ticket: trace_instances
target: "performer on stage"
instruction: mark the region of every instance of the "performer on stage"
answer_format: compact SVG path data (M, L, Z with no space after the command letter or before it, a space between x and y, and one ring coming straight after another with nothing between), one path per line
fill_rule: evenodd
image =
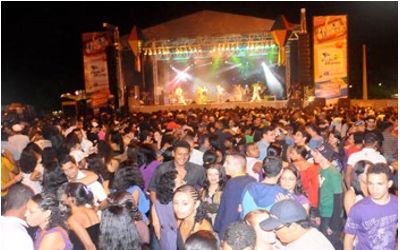
M243 101L244 92L245 92L244 88L239 84L238 84L234 86L234 94L233 92L234 96L233 97L234 101Z
M253 85L253 95L251 101L252 102L256 101L260 101L261 99L261 92L262 88L260 84L258 83Z
M196 89L196 100L197 104L206 104L207 102L207 91L208 91L206 87L204 86L205 87L198 86Z
M217 89L217 102L219 103L223 103L225 100L224 101L225 97L225 90L222 86L218 84L216 87Z
M178 104L182 104L186 105L186 103L185 99L183 95L183 92L182 88L178 87L175 91L175 95L178 102Z

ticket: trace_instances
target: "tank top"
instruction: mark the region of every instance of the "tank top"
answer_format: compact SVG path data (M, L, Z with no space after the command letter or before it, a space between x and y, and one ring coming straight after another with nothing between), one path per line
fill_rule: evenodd
M39 249L42 241L44 237L48 234L52 233L57 232L61 233L63 240L65 244L64 250L70 250L74 249L72 248L73 246L65 230L60 227L55 227L48 230L47 230L42 234L40 233L43 231L39 229L37 232L36 230L34 248L35 250Z
M155 203L155 208L157 215L159 219L160 229L160 242L159 240L161 250L173 250L177 249L177 234L178 234L175 216L173 211L172 202L170 202L167 204L161 204L157 199Z
M86 228L86 229L92 241L96 247L96 249L98 249L98 245L100 232L100 223L98 223ZM70 231L69 234L70 239L73 245L73 249L76 250L85 250L84 244L81 241L74 231Z

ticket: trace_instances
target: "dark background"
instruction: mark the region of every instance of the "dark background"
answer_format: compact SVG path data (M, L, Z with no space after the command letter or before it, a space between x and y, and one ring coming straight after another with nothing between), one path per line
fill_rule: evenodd
M349 89L350 97L361 97L362 81L362 43L368 46L368 77L370 98L381 97L388 93L397 93L398 23L398 2L392 2L35 2L1 2L2 53L1 104L4 105L13 102L32 104L38 109L52 109L60 106L59 97L62 93L84 88L81 40L81 33L99 31L103 31L102 22L107 22L119 27L121 35L128 34L134 25L145 28L202 10L212 10L271 19L275 19L279 14L284 14L290 23L299 23L300 8L306 7L308 27L311 27L312 16L348 14L349 38L348 56L349 60L349 80L353 88ZM383 86L379 88L377 82L382 82Z

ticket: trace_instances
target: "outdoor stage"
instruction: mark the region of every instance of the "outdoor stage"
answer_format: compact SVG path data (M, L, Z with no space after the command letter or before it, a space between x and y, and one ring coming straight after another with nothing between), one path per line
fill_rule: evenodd
M240 101L230 102L218 103L216 102L204 104L189 104L185 105L181 104L152 105L139 105L130 99L129 102L129 112L141 112L148 113L160 111L182 110L195 109L233 109L237 107L249 109L252 108L263 107L261 106L267 107L282 108L287 107L288 100L276 100L274 101L264 100L252 102L238 102Z

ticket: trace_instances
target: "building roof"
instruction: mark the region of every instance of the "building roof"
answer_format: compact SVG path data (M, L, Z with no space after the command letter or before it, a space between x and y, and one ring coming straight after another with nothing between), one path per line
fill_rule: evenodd
M210 37L238 34L242 34L262 33L269 32L274 22L274 20L227 13L214 11L204 10L179 18L142 30L146 40L165 40L181 38Z

